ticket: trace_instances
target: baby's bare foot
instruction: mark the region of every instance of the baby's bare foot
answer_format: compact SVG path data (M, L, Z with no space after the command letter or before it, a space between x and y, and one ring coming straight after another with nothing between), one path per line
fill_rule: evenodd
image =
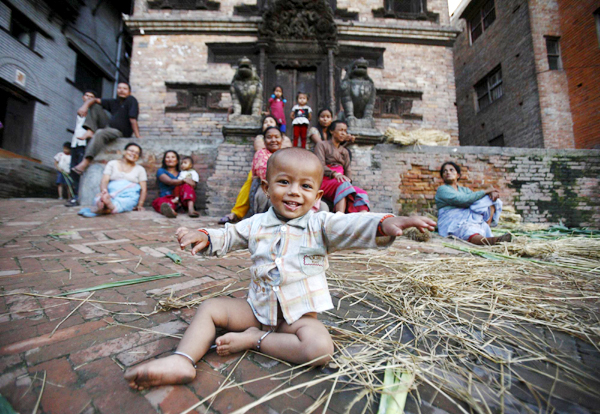
M182 384L190 382L196 377L196 371L189 360L182 356L178 355L172 355L167 357L147 362L129 369L125 373L124 377L128 382L130 387L134 389L141 390L160 385L169 385Z
M252 327L242 332L231 332L216 338L217 352L220 356L224 356L250 349L255 349L259 338L265 333L258 328Z

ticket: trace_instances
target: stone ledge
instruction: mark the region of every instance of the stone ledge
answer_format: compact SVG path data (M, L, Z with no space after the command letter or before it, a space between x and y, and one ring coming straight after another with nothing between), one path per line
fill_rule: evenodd
M511 156L542 156L549 155L553 156L562 154L570 156L581 156L600 157L600 150L588 149L554 149L532 148L502 147L459 146L450 146L446 147L440 146L404 146L392 144L379 144L395 148L401 152L422 153L444 153L451 154L455 153L464 154L506 155Z
M0 183L0 198L20 197L44 197L57 198L57 189L56 184L57 170L51 167L40 164L38 162L22 158L0 158L0 176L2 176Z
M261 19L257 17L245 18L215 18L211 19L183 18L179 16L166 16L159 18L153 15L146 17L126 18L124 22L133 35L168 33L205 33L235 35L253 35L258 36L258 29ZM384 27L377 23L363 23L336 21L340 40L355 40L389 42L397 42L401 41L444 45L451 46L460 32L452 27L414 27L388 24Z

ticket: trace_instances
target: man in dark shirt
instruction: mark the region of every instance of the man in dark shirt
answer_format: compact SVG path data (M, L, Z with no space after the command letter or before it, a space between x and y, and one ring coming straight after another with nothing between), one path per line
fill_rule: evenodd
M107 144L116 139L122 137L130 137L133 133L138 140L140 137L137 119L139 112L138 102L135 97L131 96L131 90L129 84L124 82L120 82L117 87L117 99L91 99L85 102L78 111L78 115L86 118L83 128L95 132L91 137L90 141L86 147L84 158L78 165L72 168L72 171L78 174L82 174L89 166L92 160ZM96 111L94 115L87 116L89 108L95 104L99 104L111 113L110 119L104 111Z

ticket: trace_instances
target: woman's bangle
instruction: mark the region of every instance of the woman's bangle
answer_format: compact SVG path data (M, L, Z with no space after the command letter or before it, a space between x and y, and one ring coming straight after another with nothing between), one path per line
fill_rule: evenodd
M389 218L396 217L392 214L388 214L384 216L383 216L380 221L377 228L377 237L382 237L387 235L383 232L382 226L383 222L383 221Z

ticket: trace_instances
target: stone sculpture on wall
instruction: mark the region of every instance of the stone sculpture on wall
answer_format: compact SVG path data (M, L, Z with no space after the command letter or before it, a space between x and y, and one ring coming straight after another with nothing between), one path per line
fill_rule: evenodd
M362 129L373 129L375 125L373 115L376 96L376 89L373 81L368 75L368 63L364 58L360 58L349 65L344 78L341 83L341 100L344 111L344 115L349 128Z
M230 88L233 108L233 112L229 118L230 122L245 124L256 123L260 121L262 106L262 84L255 67L247 57L243 57L238 62L238 67Z

